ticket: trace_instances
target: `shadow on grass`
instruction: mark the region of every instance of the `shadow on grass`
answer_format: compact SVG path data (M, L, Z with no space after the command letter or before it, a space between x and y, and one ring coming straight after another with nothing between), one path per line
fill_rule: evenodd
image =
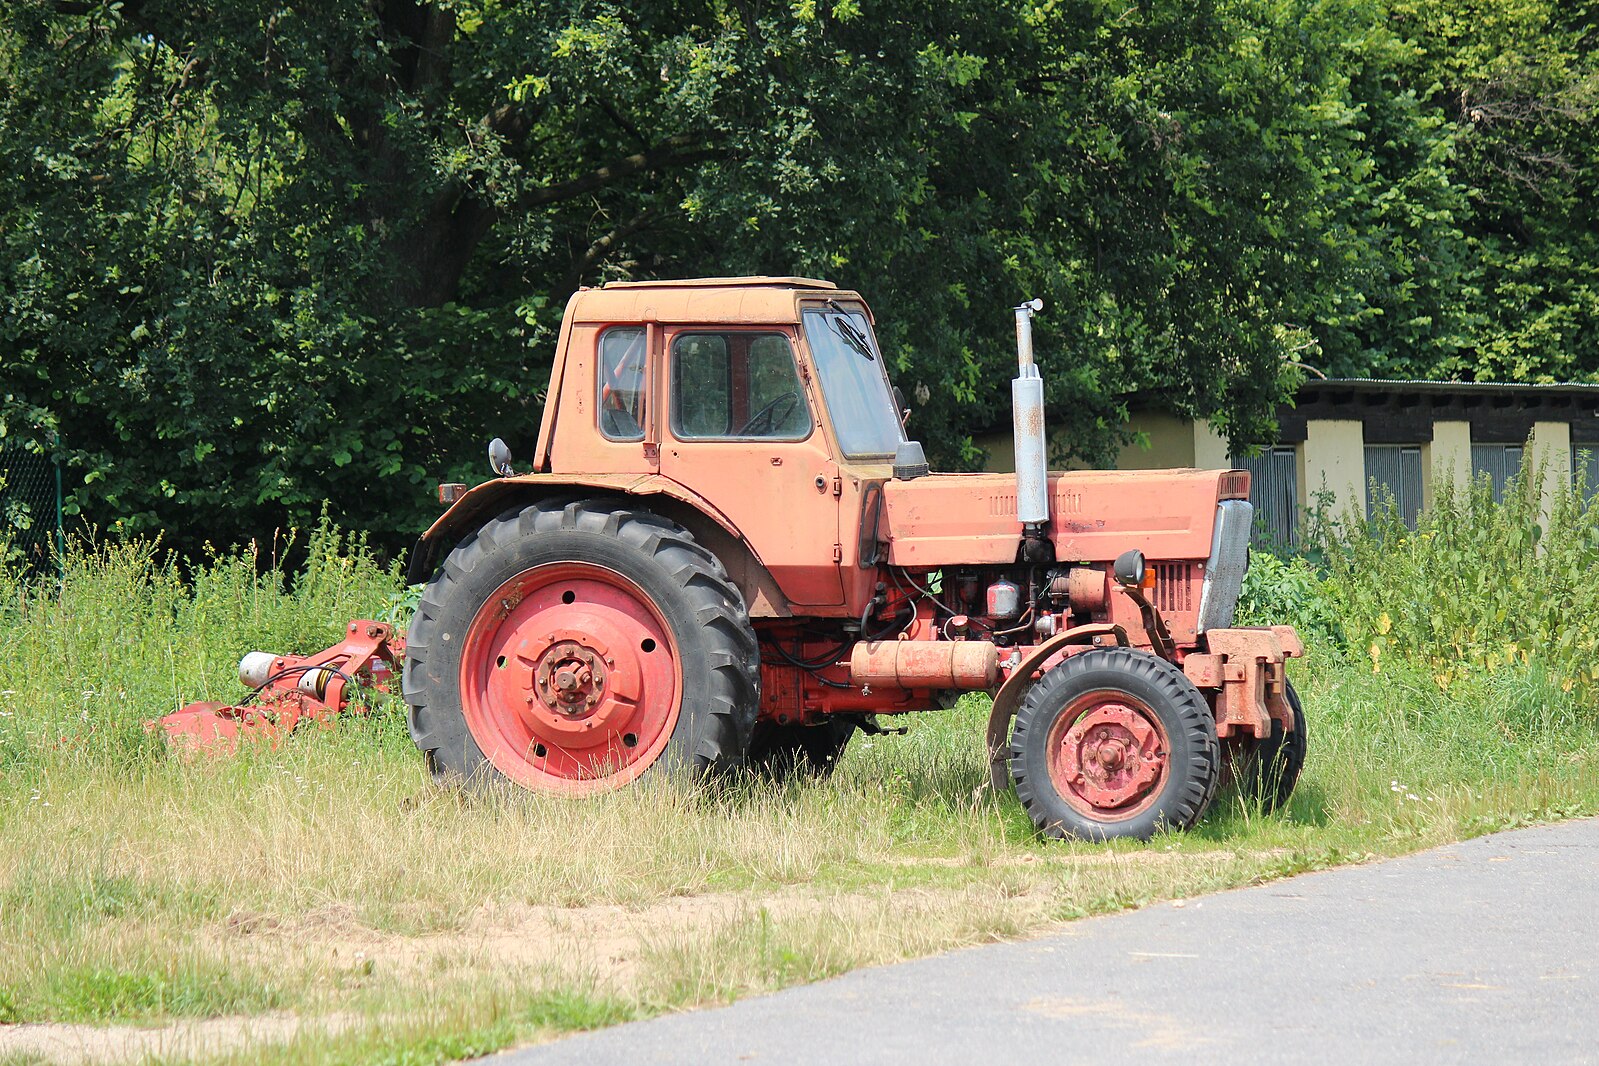
M1245 796L1235 787L1229 786L1219 791L1204 819L1189 832L1191 836L1211 842L1222 843L1250 833L1264 824L1325 828L1332 824L1326 791L1316 784L1302 782L1295 789L1285 809L1273 812L1266 811L1259 800Z

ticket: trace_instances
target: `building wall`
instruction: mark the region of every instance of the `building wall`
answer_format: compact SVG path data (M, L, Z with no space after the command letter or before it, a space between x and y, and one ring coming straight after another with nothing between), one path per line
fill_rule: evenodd
M1363 518L1366 512L1367 490L1364 456L1365 439L1362 422L1354 420L1307 420L1306 439L1299 449L1299 498L1303 506L1315 507L1325 502L1335 518L1352 513Z
M1541 464L1542 474L1541 496L1543 501L1542 513L1547 518L1550 512L1553 500L1562 487L1570 485L1572 473L1572 434L1569 422L1541 422L1535 423L1530 439L1532 453L1527 462Z
M1517 447L1531 441L1519 460L1523 470L1542 464L1542 494L1546 514L1555 494L1571 480L1574 454L1585 451L1599 457L1599 389L1568 386L1541 389L1522 386L1441 386L1435 383L1356 383L1329 381L1308 385L1295 406L1280 412L1281 448L1293 448L1297 471L1294 483L1273 495L1284 500L1296 488L1299 509L1327 503L1333 516L1366 514L1368 499L1367 444L1420 449L1423 507L1431 507L1440 484L1470 485L1475 473L1473 445L1512 446L1500 465L1513 472ZM1115 469L1226 468L1235 465L1227 442L1206 423L1190 423L1168 413L1134 412L1129 424L1142 438L1120 449ZM1007 431L982 436L975 442L987 452L986 470L1013 471L1013 441ZM1491 459L1493 448L1477 447ZM1413 502L1414 487L1405 490Z
M1424 506L1431 507L1434 497L1434 487L1440 478L1461 485L1468 484L1472 478L1471 445L1471 424L1465 421L1440 420L1433 423L1431 441L1424 442L1422 451Z
M1116 469L1149 469L1188 468L1196 466L1196 425L1175 415L1163 413L1153 413L1137 417L1132 424L1146 439L1131 443L1123 447L1116 463Z

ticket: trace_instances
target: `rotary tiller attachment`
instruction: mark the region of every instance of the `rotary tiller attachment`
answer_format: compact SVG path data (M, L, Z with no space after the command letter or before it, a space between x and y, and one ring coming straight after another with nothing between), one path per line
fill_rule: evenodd
M258 741L274 747L306 718L323 728L332 728L340 712L367 713L368 707L351 699L363 688L385 692L400 669L405 644L387 624L366 620L348 622L344 641L312 656L276 655L266 652L249 652L239 663L240 682L252 691L238 706L215 702L194 702L162 718L145 723L147 732L163 731L170 746L188 755L228 756L234 754L243 742Z

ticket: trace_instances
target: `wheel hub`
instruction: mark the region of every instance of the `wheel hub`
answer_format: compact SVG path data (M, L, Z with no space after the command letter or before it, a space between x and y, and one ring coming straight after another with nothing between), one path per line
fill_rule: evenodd
M677 717L682 686L674 641L647 596L627 578L594 564L570 562L537 567L515 577L491 598L473 624L463 656L463 715L486 756L508 777L537 789L572 792L614 787L634 777L658 757L669 739Z
M549 709L571 716L581 715L590 711L602 698L605 692L606 671L603 658L593 650L575 641L562 641L552 646L540 659L534 671L536 695Z
M1095 815L1120 811L1149 796L1163 777L1169 759L1161 735L1140 707L1117 699L1097 700L1074 717L1062 714L1050 746L1050 769L1058 789L1068 802Z

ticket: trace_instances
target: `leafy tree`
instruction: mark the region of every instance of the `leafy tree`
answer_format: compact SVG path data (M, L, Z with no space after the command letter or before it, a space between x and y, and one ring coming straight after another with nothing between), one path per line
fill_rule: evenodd
M0 419L12 434L55 430L81 482L74 501L95 522L174 530L181 545L267 533L331 503L333 516L398 547L428 518L436 479L474 476L487 435L530 443L564 300L576 286L616 278L776 272L827 276L866 293L935 461L977 463L971 435L1005 421L1011 304L1035 294L1048 302L1039 337L1054 424L1078 458L1104 460L1123 437L1127 408L1156 405L1217 422L1242 443L1271 438L1273 411L1302 373L1592 373L1589 19L1584 10L1533 0L1474 0L1475 8L1366 0L1012 0L928 5L907 0L697 0L628 5L610 0L20 1L0 10L0 175Z
M1405 75L1431 111L1453 131L1451 178L1461 188L1469 208L1462 213L1466 262L1456 291L1475 316L1472 338L1453 359L1437 360L1422 350L1399 365L1415 375L1515 381L1594 380L1599 373L1599 106L1599 68L1593 59L1599 35L1592 5L1541 0L1465 0L1444 6L1422 3L1395 4L1395 18L1416 43Z

